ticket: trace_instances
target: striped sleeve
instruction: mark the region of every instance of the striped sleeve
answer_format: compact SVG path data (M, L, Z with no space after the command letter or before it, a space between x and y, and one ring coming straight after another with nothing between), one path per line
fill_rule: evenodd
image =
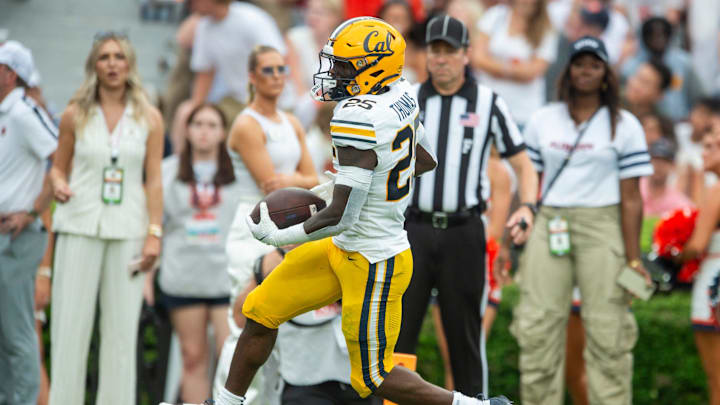
M653 174L653 168L651 163L643 130L641 125L636 118L629 113L624 112L620 122L618 123L617 136L622 136L618 158L619 179L624 179L647 176Z
M521 134L510 113L509 109L503 99L494 93L490 113L490 130L495 140L495 144L502 158L508 158L525 149L526 147Z
M378 143L375 126L366 113L359 112L359 108L342 108L344 104L339 104L335 110L334 115L330 122L330 130L332 141L335 146L345 147L349 146L358 149L365 150L374 148Z
M523 135L526 146L528 155L537 171L542 173L544 170L544 162L541 151L538 134L537 121L534 116L529 121L524 131Z

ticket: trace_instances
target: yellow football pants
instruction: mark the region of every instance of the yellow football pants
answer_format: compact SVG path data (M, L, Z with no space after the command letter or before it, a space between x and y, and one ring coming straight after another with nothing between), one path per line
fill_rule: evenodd
M381 384L394 365L392 357L401 324L402 296L410 281L412 273L412 257L410 248L382 262L370 263L359 253L345 251L336 247L330 237L322 240L306 243L289 252L281 264L247 297L242 312L249 318L269 328L276 329L282 323L298 315L328 305L342 298L342 326L351 361L351 384L363 399L374 392Z

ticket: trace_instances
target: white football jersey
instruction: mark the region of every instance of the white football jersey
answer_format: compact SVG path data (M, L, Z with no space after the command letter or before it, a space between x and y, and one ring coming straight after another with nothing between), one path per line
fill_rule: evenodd
M378 162L374 170L367 200L361 211L359 219L351 228L333 238L335 245L344 250L361 253L369 262L373 263L388 259L410 247L404 228L405 211L411 199L414 183L415 161L415 149L420 137L424 136L424 129L418 117L419 109L415 94L407 81L402 79L389 86L390 90L380 95L363 95L343 100L335 107L331 125L332 147L352 147L363 150L372 150L376 153ZM334 153L333 164L338 167L337 153Z

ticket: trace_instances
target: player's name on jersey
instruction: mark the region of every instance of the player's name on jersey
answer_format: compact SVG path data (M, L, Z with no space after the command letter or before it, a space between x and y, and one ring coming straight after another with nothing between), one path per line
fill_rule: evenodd
M390 107L397 115L399 120L403 120L411 115L417 106L415 99L405 92L398 100L390 105Z

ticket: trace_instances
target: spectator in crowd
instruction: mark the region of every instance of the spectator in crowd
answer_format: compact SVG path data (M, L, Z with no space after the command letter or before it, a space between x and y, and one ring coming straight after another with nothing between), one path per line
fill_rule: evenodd
M626 50L632 31L626 17L614 8L612 0L556 0L548 4L548 14L551 21L556 30L563 33L567 37L568 43L560 47L560 55L565 54L569 44L582 37L587 35L600 38L606 45L610 62L614 66L621 62L627 54ZM561 66L566 66L566 58Z
M183 364L181 395L182 401L201 402L211 394L208 376L208 362L207 323L211 324L214 332L216 353L216 359L229 332L226 318L229 304L230 282L227 272L227 257L225 251L227 236L241 194L225 144L225 117L215 105L204 104L195 108L189 117L186 144L179 157L175 155L166 158L163 164L164 235L162 264L159 274L159 286L162 291L161 300L170 313L171 320L180 342ZM146 291L152 291L152 276L145 281L149 285Z
M543 105L546 99L544 77L548 67L555 59L557 48L557 35L553 29L546 12L546 0L512 0L509 5L500 4L485 11L477 26L480 31L472 57L473 66L483 72L479 81L491 88L506 100L514 118L520 127L524 126L532 113Z
M669 88L672 78L672 73L665 65L658 61L654 60L649 60L638 67L638 68L627 81L624 95L626 107L637 117L641 117L645 115L659 112L658 103L663 99L665 91Z
M193 73L190 67L190 62L193 43L197 26L202 16L191 9L191 14L181 22L175 34L176 60L174 65L168 77L166 90L162 96L163 112L164 123L167 128L170 128L179 105L190 97L193 83ZM187 7L191 7L195 2L190 0Z
M707 94L716 94L720 88L720 38L718 34L720 30L720 2L713 0L694 0L688 2L687 19L686 27L690 42L690 49L693 67Z
M649 145L649 152L653 169L653 174L640 180L640 189L643 200L643 211L644 215L649 216L659 217L664 214L679 208L690 207L694 205L687 196L670 184L670 179L674 172L675 164L676 147L670 140L663 138L659 138Z
M57 146L57 130L51 122L38 115L37 107L28 101L25 95L25 88L34 69L33 59L30 51L17 41L8 41L0 45L0 174L0 269L0 403L34 404L38 396L40 377L38 343L35 332L34 306L36 275L48 238L47 233L38 217L48 208L52 198L52 193L46 178L47 159L52 158Z
M191 69L194 73L194 78L191 99L179 105L175 116L171 133L174 152L180 153L186 136L185 125L189 114L194 107L207 101L218 104L230 123L247 103L248 73L246 69L249 54L255 45L271 45L285 55L285 45L280 32L271 16L253 4L228 0L193 0L193 9L203 17L196 25L192 49Z
M488 266L486 275L488 287L488 304L483 319L482 326L486 339L489 337L492 326L497 315L497 309L501 301L502 287L512 281L508 272L509 264L509 251L505 249L503 241L507 236L505 226L510 211L513 195L517 186L513 183L513 179L508 169L497 154L497 150L493 148L488 163L488 174L490 185L490 195L488 200L487 223L487 231L488 235L487 248Z
M403 297L402 324L396 348L397 353L414 353L432 289L436 286L444 330L447 338L455 389L467 395L479 392L487 394L488 377L482 323L487 298L486 281L486 239L485 224L482 218L490 192L487 164L490 152L488 145L492 142L502 157L508 158L515 172L521 178L519 188L523 204L506 223L514 227L511 236L516 242L522 242L532 227L534 200L537 193L537 176L525 151L522 138L503 99L486 86L478 84L471 75L468 64L468 30L460 21L442 14L428 23L426 41L427 45L429 80L416 87L418 103L429 144L436 148L438 166L435 172L419 179L413 192L413 199L406 214L406 229L412 250L414 265L412 279ZM514 226L523 220L528 227L523 231Z
M695 105L691 111L688 123L677 124L677 139L679 148L676 161L677 169L677 187L691 198L698 205L706 188L711 186L718 180L714 173L703 171L702 148L701 142L705 133L711 130L712 116L720 113L720 98L702 98Z
M635 56L626 62L622 67L622 75L624 79L631 77L648 61L655 61L666 66L670 71L670 78L668 82L667 91L658 102L658 109L665 115L675 121L686 119L695 100L701 96L703 92L701 85L693 69L689 55L677 45L673 45L672 40L673 31L670 22L661 17L653 17L643 23L641 33L641 44Z
M47 316L45 310L50 301L51 291L52 263L55 237L53 233L49 233L47 247L44 255L37 270L35 281L35 327L38 338L38 346L40 357L40 382L37 405L47 405L49 398L49 380L45 363L45 351L43 339L43 331L47 321ZM34 69L27 84L24 100L37 116L57 135L57 129L46 105L40 85L41 79L38 69ZM51 220L52 215L51 210L47 210L40 216L45 229L52 229ZM51 196L52 191L48 180L47 187L48 196Z
M675 130L672 121L656 112L651 112L639 117L644 132L647 145L649 145L662 138L667 140L674 144L676 144Z
M415 24L412 7L406 0L386 0L379 9L377 13L378 18L380 18L384 20L394 27L404 38L408 37Z
M543 107L534 114L524 134L530 156L544 178L536 227L527 244L520 265L520 299L515 311L512 330L520 346L521 393L524 404L563 403L562 387L566 326L573 287L577 282L583 299L581 315L587 337L585 355L590 403L632 403L632 350L637 337L637 326L629 308L630 294L615 282L624 264L634 269L651 282L640 260L639 240L642 217L642 201L639 189L639 177L651 174L652 170L640 124L632 114L619 108L618 82L609 64L609 59L603 43L595 37L584 37L573 43L570 60L558 88L560 102Z
M379 10L377 16L390 24L397 29L406 41L407 44L405 58L406 66L403 70L404 77L411 83L416 83L422 78L426 77L424 65L419 65L425 60L424 47L416 41L418 34L411 5L405 0L387 0Z
M46 309L50 303L51 293L52 261L54 249L54 236L51 232L48 236L48 244L42 259L36 273L34 303L35 328L37 336L40 361L40 382L37 403L37 405L47 405L49 401L49 397L50 383L47 370L45 353L46 353L43 335L47 321ZM46 209L41 218L46 229L52 229L51 222L52 213ZM48 181L48 191L51 192Z
M468 49L470 55L474 55L474 50L477 46L478 39L481 33L477 23L481 18L485 10L483 6L483 2L472 0L450 0L447 6L447 14L451 17L458 19L470 30L469 34L470 42ZM482 71L473 67L473 74L477 79L482 75Z
M405 64L403 71L403 75L410 83L418 83L426 81L428 75L426 67L427 56L425 50L425 32L426 24L422 23L416 23L406 39Z
M720 405L720 333L720 323L714 310L719 306L720 264L720 183L713 185L699 206L699 212L691 238L686 244L681 254L681 260L686 261L704 256L700 269L693 284L691 313L696 345L706 374L709 394L709 405ZM714 125L714 129L703 136L703 169L720 177L720 125Z
M297 94L297 99L294 111L304 128L310 128L315 120L319 108L318 103L310 96L310 90L313 85L313 75L318 72L319 64L319 54L333 30L337 26L342 22L343 9L341 0L310 0L305 11L305 24L291 28L285 36L288 43L288 64L290 68L290 78Z
M676 25L680 22L682 11L683 13L685 0L615 0L615 7L621 12L626 15L633 28L637 29L647 20L654 17L661 17L667 19L671 24Z
M246 287L253 277L253 266L258 257L275 251L273 247L261 243L254 238L247 227L245 218L264 195L280 188L293 186L307 188L317 185L317 176L305 142L305 134L298 120L293 115L279 111L278 101L286 82L287 69L280 51L267 46L259 46L252 50L246 67L251 85L251 103L238 117L232 127L228 144L229 152L233 162L236 180L239 184L241 198L228 237L227 250L232 288L231 297L237 297ZM215 397L225 383L236 342L242 331L233 321L233 311L229 311L232 332L224 344L214 384ZM270 398L260 399L264 402L276 403L278 393L266 392ZM278 375L271 364L267 364L268 375Z
M136 369L135 354L141 305L144 272L151 270L160 252L162 232L162 190L161 167L163 140L163 123L159 111L149 104L138 75L134 50L125 36L112 32L97 34L85 64L85 80L62 115L57 155L50 174L57 205L53 216L53 230L58 233L54 267L52 326L52 359L50 405L84 403L87 355L98 301L100 308L100 347L98 403L124 405L135 402Z
M317 73L319 65L319 59L318 55L334 28L342 22L343 9L341 0L309 0L305 12L305 23L292 28L287 32L286 38L289 44L288 48L291 78L298 81L295 85L299 93L305 94L313 87L313 74Z

